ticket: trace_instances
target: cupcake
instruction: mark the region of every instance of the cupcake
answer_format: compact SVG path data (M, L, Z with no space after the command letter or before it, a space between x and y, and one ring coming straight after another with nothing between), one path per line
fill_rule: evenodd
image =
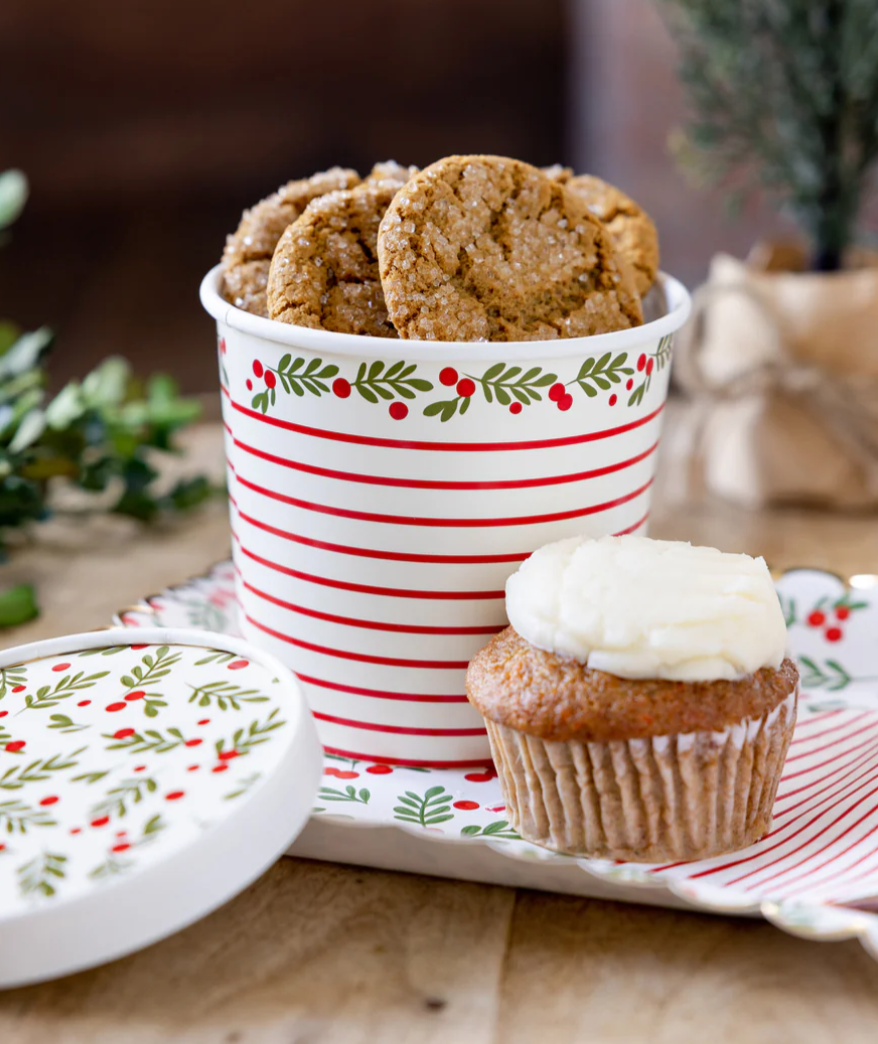
M585 856L643 862L701 859L749 846L769 832L775 795L795 723L798 680L796 666L785 655L787 629L765 560L680 543L625 536L560 541L537 550L509 579L505 594L510 625L473 658L467 673L467 696L484 717L510 820L523 838L551 849Z

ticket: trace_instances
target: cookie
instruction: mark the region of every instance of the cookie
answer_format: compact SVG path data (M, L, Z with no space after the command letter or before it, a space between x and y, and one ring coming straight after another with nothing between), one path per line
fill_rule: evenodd
M569 181L574 175L573 169L559 164L554 164L550 166L541 168L542 172L554 180L563 184Z
M634 276L639 294L643 297L655 281L659 266L659 249L657 232L652 220L640 206L618 188L592 175L578 175L564 180L566 188L581 198L589 208L606 226L618 251L634 270Z
M397 180L382 180L363 184L351 190L335 192L313 201L282 235L274 254L268 278L268 305L270 317L286 323L347 333L396 338L397 333L388 317L379 276L376 247L379 224L400 185Z
M244 310L260 316L267 316L266 288L270 263L277 243L284 230L300 215L311 200L336 190L352 188L360 182L359 174L352 170L335 167L306 179L291 181L270 196L244 212L236 233L228 236L222 260L222 294L226 300Z
M379 181L390 180L403 184L418 172L419 168L415 166L403 167L394 160L389 160L384 162L376 163L365 180L368 184Z
M441 160L414 176L396 195L381 224L377 242L381 279L390 318L402 338L453 341L518 341L582 336L635 326L642 321L640 302L632 282L620 267L607 232L581 199L527 163L495 156L454 156Z

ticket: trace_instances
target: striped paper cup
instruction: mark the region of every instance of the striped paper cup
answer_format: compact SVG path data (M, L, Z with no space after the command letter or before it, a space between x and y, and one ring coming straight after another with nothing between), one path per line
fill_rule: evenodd
M690 300L681 283L662 275L668 314L637 328L586 338L520 343L445 343L360 337L282 324L241 311L219 297L219 268L208 273L201 287L201 302L217 322L233 539L242 627L247 639L286 661L302 682L326 750L345 756L413 765L460 766L490 761L484 722L465 699L465 672L469 659L505 624L504 581L535 548L567 536L645 533L671 355L671 337L687 318Z

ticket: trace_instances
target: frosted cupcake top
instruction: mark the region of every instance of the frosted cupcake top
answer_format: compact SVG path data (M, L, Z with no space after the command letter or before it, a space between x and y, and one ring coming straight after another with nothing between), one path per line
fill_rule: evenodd
M735 680L765 667L779 668L785 656L787 627L765 560L677 542L657 541L642 537L624 536L593 540L579 536L547 545L535 552L506 583L506 605L510 623L523 638L540 649L573 658L591 668L626 678L653 678L683 681Z

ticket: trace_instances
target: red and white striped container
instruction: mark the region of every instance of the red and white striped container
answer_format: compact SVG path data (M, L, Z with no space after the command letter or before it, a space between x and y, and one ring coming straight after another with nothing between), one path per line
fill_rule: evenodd
M464 677L468 659L505 625L505 580L536 547L571 535L645 532L671 357L671 336L689 315L689 296L676 280L662 276L668 314L641 327L588 338L522 343L445 343L360 337L287 325L242 312L220 298L218 267L207 275L201 287L202 304L217 321L234 553L243 632L250 641L283 659L299 676L328 752L396 763L450 767L490 761L489 746L481 718L465 699Z

